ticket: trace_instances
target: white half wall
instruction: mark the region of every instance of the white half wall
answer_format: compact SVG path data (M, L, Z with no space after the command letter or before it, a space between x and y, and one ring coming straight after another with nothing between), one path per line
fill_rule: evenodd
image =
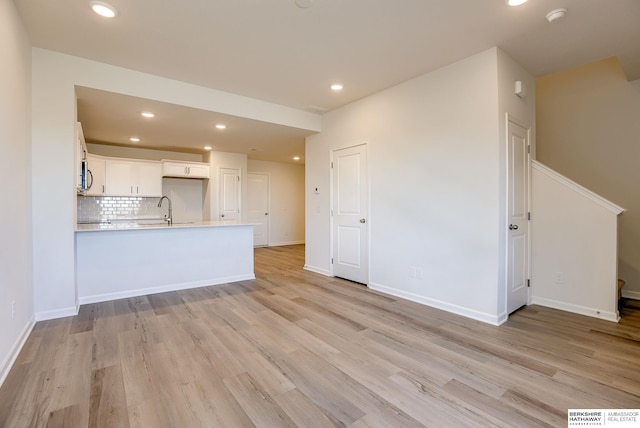
M273 246L282 245L300 244L305 242L304 228L305 220L305 166L296 164L249 160L248 165L249 172L269 173L270 181L270 240L269 245Z
M31 152L30 148L31 98L31 49L29 39L12 1L0 1L0 8L0 93L0 169L0 182L2 186L2 208L0 212L0 384L1 386L34 324L32 270L31 199Z
M253 227L249 225L230 225L228 226L137 229L133 230L108 230L76 232L78 291L81 304L92 303L190 288L214 285L243 280L254 279L253 238Z
M618 215L624 210L537 162L532 163L532 197L534 209L532 216L532 283L533 303L567 311L614 321L618 321L617 300L617 239Z
M506 146L499 137L498 60L497 47L411 80L324 115L322 133L308 137L306 143L306 268L318 272L330 272L330 151L368 141L370 187L370 287L495 324L499 323L503 306L498 304L500 277L500 217L500 151ZM422 278L410 278L413 267L423 270ZM317 187L322 190L317 194L312 190Z

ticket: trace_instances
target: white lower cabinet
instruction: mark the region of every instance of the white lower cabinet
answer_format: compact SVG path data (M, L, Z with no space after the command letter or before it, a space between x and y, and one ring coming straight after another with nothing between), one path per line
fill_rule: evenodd
M162 196L162 167L160 162L155 162L107 159L105 162L106 169L105 180L105 195L112 196L129 196L152 197L158 197Z

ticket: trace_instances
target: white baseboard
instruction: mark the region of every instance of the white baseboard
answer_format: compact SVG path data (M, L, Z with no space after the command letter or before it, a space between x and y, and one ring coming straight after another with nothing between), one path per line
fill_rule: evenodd
M305 264L303 268L308 271L320 274L326 276L332 276L332 274L330 271Z
M442 310L496 326L505 322L507 318L507 314L502 314L494 315L478 311L468 308L452 304L416 294L407 292L376 283L369 283L368 287L376 291L402 298L431 307Z
M54 319L67 317L74 316L78 314L79 306L71 307L53 310L36 312L35 317L36 321L44 321Z
M305 244L305 240L295 240L297 241L292 241L274 242L270 242L268 245L269 247L280 246L296 245Z
M127 298L173 291L204 287L242 281L255 279L255 274L245 274L199 281L183 283L171 284L162 286L111 293L105 294L86 296L80 297L80 304L88 304L122 299Z
M35 325L35 313L30 319L22 330L16 341L5 358L0 365L0 387L1 387L24 345Z
M621 293L624 298L632 299L636 300L640 300L640 291L628 290L626 290L623 288Z
M532 299L532 304L535 304L556 309L606 320L616 322L620 319L617 312L606 311L600 309L582 306L568 303L551 299L543 298L534 296Z

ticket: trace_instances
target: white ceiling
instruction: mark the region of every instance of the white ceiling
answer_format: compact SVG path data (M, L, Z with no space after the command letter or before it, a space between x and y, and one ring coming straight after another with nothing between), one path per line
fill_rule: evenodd
M617 55L630 81L640 77L640 0L532 0L517 8L506 7L505 0L314 0L310 8L298 8L293 0L193 0L171 1L141 0L108 0L120 13L115 19L107 20L92 13L86 0L14 0L35 46L301 109L316 106L330 110L494 46L500 47L536 77ZM569 10L564 21L551 24L544 19L548 12L561 6ZM114 138L107 129L95 130L86 130L92 139ZM327 88L336 80L344 83L345 89L338 95ZM293 130L286 130L287 138L303 138ZM203 143L194 136L193 150ZM101 116L99 109L86 115ZM259 136L248 131L243 137ZM124 118L111 126L127 122Z

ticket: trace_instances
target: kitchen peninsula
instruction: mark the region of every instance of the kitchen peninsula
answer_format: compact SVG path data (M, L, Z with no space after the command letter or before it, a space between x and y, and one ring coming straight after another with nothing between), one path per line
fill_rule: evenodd
M211 221L169 225L165 224L121 223L78 225L75 235L76 243L76 275L78 299L80 304L92 303L162 292L254 279L253 246L253 225L234 221Z

